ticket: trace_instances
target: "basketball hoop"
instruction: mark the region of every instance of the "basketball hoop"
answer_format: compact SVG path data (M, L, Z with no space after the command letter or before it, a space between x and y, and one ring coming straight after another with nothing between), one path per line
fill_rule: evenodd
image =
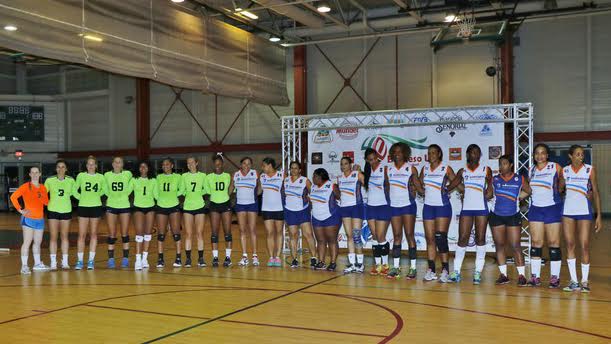
M459 38L466 39L470 38L473 34L474 28L476 23L474 13L470 14L472 15L466 14L456 19L456 24L458 27L457 37Z

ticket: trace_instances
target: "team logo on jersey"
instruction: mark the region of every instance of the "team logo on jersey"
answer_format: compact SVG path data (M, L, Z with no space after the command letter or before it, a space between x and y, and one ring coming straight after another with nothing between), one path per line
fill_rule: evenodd
M462 148L458 147L454 147L449 149L449 160L454 161L458 161L462 160Z
M377 154L379 159L384 160L387 156L389 147L393 144L399 142L405 143L413 149L418 149L425 150L429 147L424 143L427 141L427 137L420 139L404 139L396 136L384 134L378 134L378 135L367 137L363 142L361 146L361 150L365 150L368 148L372 148Z
M338 154L334 151L330 151L328 154L329 162L333 163L338 162Z
M484 124L481 130L480 131L479 135L482 136L492 136L492 131L491 127L487 124Z
M313 142L318 144L325 143L330 143L334 140L329 130L320 130L318 131L317 131L313 139Z

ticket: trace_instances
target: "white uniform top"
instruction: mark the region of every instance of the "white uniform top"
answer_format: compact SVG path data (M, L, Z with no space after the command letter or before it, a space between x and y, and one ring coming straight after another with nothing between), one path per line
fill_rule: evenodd
M285 178L284 183L285 205L285 209L292 211L302 211L308 207L307 192L307 178L303 176L299 176L295 181L291 181L291 177Z
M339 189L341 193L340 203L340 207L348 207L363 203L363 199L361 191L361 184L359 180L359 172L353 171L346 177L343 172L337 178L337 182Z
M530 186L532 190L531 202L531 206L542 207L552 206L561 202L559 191L557 186L557 182L561 168L556 162L549 162L542 169L538 169L535 164L530 173Z
M256 189L258 176L256 171L251 169L244 175L241 170L234 173L233 180L236 191L236 203L240 205L248 205L256 203Z
M462 176L465 189L462 204L462 210L488 210L488 207L484 192L486 188L486 179L488 168L487 166L479 166L473 171L466 165L463 170Z
M564 215L587 215L592 214L592 209L590 200L587 199L587 193L592 189L591 176L594 172L592 166L587 164L583 164L578 171L574 171L571 165L564 167L563 171L563 175L566 181L566 195L563 212Z
M281 194L283 181L283 177L282 172L278 171L271 177L264 173L260 175L260 181L263 192L262 195L262 211L283 211L282 196Z
M323 221L327 219L332 216L333 212L336 211L337 205L336 199L333 193L333 183L330 181L328 181L320 187L313 185L311 191L310 196L312 203L312 215L315 219L319 221Z
M388 204L386 191L385 186L385 168L381 164L374 170L372 170L369 181L368 192L367 205L372 206L379 206Z
M430 163L428 163L423 166L424 179L425 197L424 204L431 206L443 206L449 204L449 198L447 192L447 174L448 168L444 163L440 163L435 170L431 169Z
M406 162L398 169L393 163L389 166L387 171L389 182L390 205L395 208L408 206L414 203L413 195L410 191L409 183L412 176L412 167Z

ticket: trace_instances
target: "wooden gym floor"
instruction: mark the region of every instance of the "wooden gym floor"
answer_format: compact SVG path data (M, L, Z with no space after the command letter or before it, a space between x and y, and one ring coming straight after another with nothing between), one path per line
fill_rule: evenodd
M458 285L421 281L427 261L419 259L419 281L393 281L378 277L311 271L307 269L252 267L210 268L166 268L161 271L153 268L145 272L117 269L112 271L105 268L106 245L98 246L96 270L46 272L23 276L19 274L19 251L15 250L0 256L0 332L5 343L77 342L82 343L116 342L127 343L157 342L180 343L194 342L237 343L277 342L290 343L392 343L425 342L512 343L530 341L550 343L611 343L611 306L610 222L606 221L606 230L593 238L591 278L592 294L565 293L559 290L520 288L515 287L515 267L509 267L512 284L498 287L494 285L498 270L491 255L487 259L482 285L475 286L470 283L473 256L466 256L464 281ZM18 229L18 216L0 213L0 229ZM260 224L259 251L264 259L264 238ZM564 286L569 273L563 265L562 279ZM543 268L544 283L549 273L549 264ZM206 242L206 261L210 262L209 243ZM239 257L240 249L234 249L234 265ZM48 250L43 248L43 259L48 264ZM172 262L174 254L168 251L166 262ZM346 258L342 256L338 268L343 268ZM234 237L238 237L237 226L233 226ZM156 261L156 254L152 254L148 261ZM70 263L74 265L74 248Z

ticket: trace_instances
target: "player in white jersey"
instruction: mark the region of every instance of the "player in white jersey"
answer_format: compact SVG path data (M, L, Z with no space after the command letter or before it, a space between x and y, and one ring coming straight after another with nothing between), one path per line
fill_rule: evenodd
M406 144L401 141L392 145L390 149L390 156L393 163L389 165L387 173L389 182L389 191L391 215L391 222L393 233L393 246L392 251L393 265L387 275L388 278L400 279L400 262L403 236L404 232L407 239L409 249L408 253L410 261L410 267L407 275L407 279L416 279L416 268L417 250L415 236L415 224L417 208L415 200L415 194L417 189L420 193L424 193L424 189L420 181L416 168L408 163L411 153L411 148Z
M317 263L316 252L316 243L313 234L311 223L311 208L308 196L309 191L311 187L311 182L305 177L301 175L301 164L296 161L290 162L290 176L285 178L283 190L284 208L284 216L285 222L289 230L290 240L290 247L292 258L291 267L295 268L299 267L299 263L297 259L298 252L299 230L302 229L302 234L306 241L311 254L310 266L314 268Z
M451 191L460 185L463 195L459 224L459 236L455 253L454 264L454 269L450 276L450 281L456 283L461 281L461 268L473 226L475 223L475 234L476 252L475 269L473 277L473 284L479 285L481 281L481 273L484 267L486 252L486 233L489 212L487 202L493 197L492 178L492 173L489 167L480 165L481 149L477 144L470 144L466 150L467 160L466 166L460 169L452 183L448 186L448 190Z
M260 177L258 194L262 196L262 206L261 211L266 232L267 249L269 256L267 267L282 267L280 256L283 244L283 236L284 214L282 200L282 192L284 176L282 172L277 170L275 159L267 157L263 159L262 167L263 173Z
M592 199L596 209L596 215L594 227L596 233L602 229L601 202L594 167L584 163L584 148L578 145L572 145L569 150L570 165L564 168L563 173L565 180L566 196L563 211L563 229L567 250L567 264L569 269L571 280L568 286L563 289L567 291L581 291L586 293L590 291L588 279L590 263L589 247L590 243L590 230L593 218ZM581 263L582 273L581 286L577 281L575 245L578 240L581 250Z
M430 281L438 279L435 269L436 252L439 251L442 263L442 272L439 278L440 282L445 283L449 282L449 249L447 236L450 222L452 215L452 209L449 198L447 186L454 180L455 174L452 168L442 162L443 156L443 152L440 146L436 144L433 144L428 147L428 163L422 168L419 178L424 185L425 197L422 215L424 224L428 258L428 270L424 277L424 281Z
M562 204L559 191L563 189L564 181L560 165L549 161L549 147L545 144L540 143L535 146L534 153L535 165L530 172L529 181L532 190L531 201L528 215L531 238L531 277L528 282L529 286L537 287L541 284L540 276L541 266L542 248L546 238L550 259L550 288L558 288L560 284L561 251L560 247Z
M243 157L240 162L240 170L235 173L230 183L229 190L230 195L236 192L236 200L234 208L237 218L240 231L240 237L243 254L238 266L247 266L250 262L248 258L247 249L248 238L250 240L252 255L252 262L254 266L258 266L259 262L257 250L256 221L259 207L257 200L258 173L252 169L253 160L249 157Z
M318 254L319 260L316 266L316 270L336 271L336 261L339 249L338 242L338 237L339 227L341 223L337 201L339 197L339 190L336 185L331 182L327 171L322 168L318 168L313 173L313 184L311 188L309 197L312 203L312 223L317 241ZM328 249L330 257L330 262L328 266L325 265L326 250Z
M340 191L340 206L339 210L343 226L346 233L348 250L348 264L344 270L344 273L351 273L355 272L360 273L364 273L364 257L362 249L363 245L361 229L364 217L364 210L363 195L361 190L364 180L364 173L354 169L353 162L350 157L345 156L341 159L340 164L341 173L337 178L337 184Z

